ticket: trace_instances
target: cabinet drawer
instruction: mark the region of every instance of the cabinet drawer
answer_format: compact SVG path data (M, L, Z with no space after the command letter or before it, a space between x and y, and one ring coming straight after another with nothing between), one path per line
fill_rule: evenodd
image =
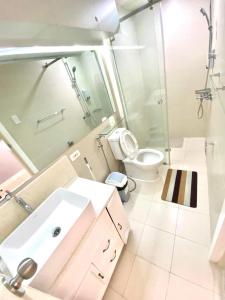
M119 235L110 217L107 212L107 218L105 218L104 231L104 236L95 254L93 262L103 273L107 273L108 271L110 261L114 262L115 256L116 258L119 252L119 249L117 249L118 245L120 245L121 240Z
M115 191L112 197L107 206L107 210L109 214L112 219L115 226L121 238L126 245L127 242L130 228L127 216L123 207L121 200L117 191Z
M103 296L106 288L106 285L104 281L104 276L101 272L95 265L91 264L91 265L88 271L77 292L75 297L72 299L83 300L98 300L102 299Z

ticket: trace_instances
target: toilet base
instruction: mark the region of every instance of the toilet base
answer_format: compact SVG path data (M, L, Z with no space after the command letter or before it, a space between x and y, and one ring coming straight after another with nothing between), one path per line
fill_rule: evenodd
M154 181L158 179L160 174L159 170L159 166L158 164L155 168L154 165L152 168L148 169L141 169L137 167L133 164L128 163L124 162L126 172L127 176L132 177L133 179L145 181Z

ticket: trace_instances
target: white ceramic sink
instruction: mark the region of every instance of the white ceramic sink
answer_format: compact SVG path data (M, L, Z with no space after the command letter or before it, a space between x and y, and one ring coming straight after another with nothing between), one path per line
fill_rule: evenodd
M55 262L54 267L58 264L58 270L59 272L70 256L76 246L95 218L95 215L93 207L90 201L86 198L60 187L54 192L29 216L0 244L0 256L12 275L16 275L17 266L24 258L29 257L34 259L38 264L38 272L43 267L52 255L54 253ZM59 250L57 255L57 250L64 242L65 240L66 250L64 255ZM57 272L54 269L54 274ZM77 235L73 233L80 233Z

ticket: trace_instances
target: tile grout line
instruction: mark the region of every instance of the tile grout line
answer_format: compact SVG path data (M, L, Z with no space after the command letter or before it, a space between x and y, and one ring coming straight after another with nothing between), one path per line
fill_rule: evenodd
M125 299L125 293L129 282L130 276L131 276L134 265L137 255L135 253L134 256L134 257L130 271L130 273L127 280L125 285L124 288L123 292L121 296ZM132 254L133 254L133 253L128 250L125 251L127 251Z
M206 288L206 287L199 284L195 282L191 281L190 280L183 277L175 273L171 272L170 273L170 274L175 276L183 280L196 286L206 290L206 291L210 292L215 293L214 289Z
M175 245L176 235L178 222L179 208L178 209L176 221L175 230L174 237L174 241L172 255L170 267L169 273L171 273L172 266L174 255Z
M176 233L177 225L179 210L178 210L176 223L175 230L174 232L171 232L155 226L150 224L141 222L139 220L133 219L131 216L129 219L134 222L138 223L138 224L150 227L160 231L171 235L175 235L175 237L177 237L193 243L200 246L207 248L211 245L210 244L208 245L201 243L198 242L182 236ZM143 235L144 228L143 228L141 236L142 235Z

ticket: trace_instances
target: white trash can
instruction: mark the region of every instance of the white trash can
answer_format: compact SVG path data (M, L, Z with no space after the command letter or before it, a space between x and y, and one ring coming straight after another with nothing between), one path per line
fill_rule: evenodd
M127 176L121 173L117 172L111 172L107 178L106 177L105 183L111 185L115 186L117 189L119 193L121 200L123 203L128 201L130 196L130 193L128 187L128 180Z

